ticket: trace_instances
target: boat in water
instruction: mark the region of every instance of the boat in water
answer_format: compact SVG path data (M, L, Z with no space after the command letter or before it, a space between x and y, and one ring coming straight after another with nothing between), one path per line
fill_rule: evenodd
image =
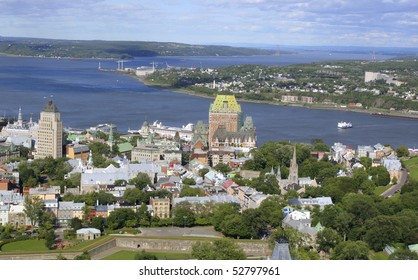
M353 126L351 122L338 122L337 126L339 129L343 129L352 128Z

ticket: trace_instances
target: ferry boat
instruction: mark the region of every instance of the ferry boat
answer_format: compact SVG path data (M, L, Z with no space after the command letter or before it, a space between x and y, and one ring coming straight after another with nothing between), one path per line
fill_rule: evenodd
M339 129L343 129L352 128L353 126L351 122L338 122L337 126Z

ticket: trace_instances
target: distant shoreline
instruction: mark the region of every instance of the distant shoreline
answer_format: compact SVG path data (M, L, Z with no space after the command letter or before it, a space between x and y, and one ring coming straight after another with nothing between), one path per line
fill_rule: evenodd
M241 102L256 103L273 105L278 106L299 107L309 109L331 110L338 111L352 112L368 114L382 117L393 118L401 118L414 120L418 120L418 115L412 115L407 113L399 112L395 112L382 109L367 109L348 107L338 107L338 105L329 106L322 104L291 103L280 103L269 101L261 101L245 99L241 98L236 99ZM214 100L216 97L197 93L194 91L176 88L171 87L147 82L141 77L135 75L121 72L124 74L137 80L143 84L150 87L159 89L163 90L167 90L178 93Z

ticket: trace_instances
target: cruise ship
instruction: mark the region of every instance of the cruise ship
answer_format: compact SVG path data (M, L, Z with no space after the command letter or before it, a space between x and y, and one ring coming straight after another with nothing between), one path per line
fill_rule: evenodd
M351 122L338 122L337 126L339 129L343 129L352 128L353 126Z

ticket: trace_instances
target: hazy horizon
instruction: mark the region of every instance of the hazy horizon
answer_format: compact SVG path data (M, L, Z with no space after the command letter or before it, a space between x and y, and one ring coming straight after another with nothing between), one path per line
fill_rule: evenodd
M5 37L22 37L70 40L144 41L173 42L192 44L222 44L248 44L252 43L285 46L335 46L378 47L408 47L413 48L418 45L418 2L410 0L333 1L315 0L294 1L290 0L199 0L192 1L174 0L151 1L147 0L78 0L73 1L61 0L0 0L0 34Z

